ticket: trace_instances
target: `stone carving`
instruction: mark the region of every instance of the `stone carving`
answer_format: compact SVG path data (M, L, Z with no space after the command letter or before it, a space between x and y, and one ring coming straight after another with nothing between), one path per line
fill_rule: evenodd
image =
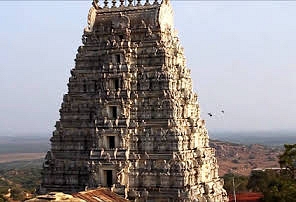
M97 0L93 0L92 6L89 11L87 21L88 25L89 26L85 28L85 32L91 32L93 30L93 26L96 18L96 11L97 11L99 7L96 1Z
M78 48L75 68L71 70L71 75L68 86L68 92L64 97L60 112L60 119L56 124L56 128L51 139L51 151L47 153L43 167L43 177L40 190L44 192L61 191L68 193L84 190L86 186L90 189L99 186L109 187L115 192L133 201L208 201L223 202L228 200L223 186L223 182L218 176L218 166L213 149L208 146L209 139L205 124L200 116L197 95L193 92L190 71L186 66L185 56L173 26L173 13L169 0L163 0L161 4L154 0L144 2L129 0L124 5L125 1L105 0L100 8L98 1L94 0L88 16L88 25L83 34L83 45Z
M130 28L130 20L128 16L124 15L121 13L120 12L119 16L116 16L112 18L112 28L126 30L124 29Z
M49 167L51 163L52 165L54 162L53 163L54 158L53 153L50 151L48 151L45 157L44 164L43 162L43 167Z

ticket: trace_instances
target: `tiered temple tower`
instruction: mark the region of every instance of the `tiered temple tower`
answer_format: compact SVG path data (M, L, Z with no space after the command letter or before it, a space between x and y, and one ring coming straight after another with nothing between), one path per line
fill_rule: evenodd
M218 167L213 148L209 148L209 139L204 120L200 119L200 114L197 95L192 90L192 81L190 75L190 71L186 66L183 50L173 26L173 11L169 0L157 1L112 0L103 2L94 1L88 16L88 26L84 31L82 39L83 45L78 48L75 68L71 70L68 86L68 92L64 97L60 112L60 119L56 124L56 128L51 139L51 150L47 153L43 167L43 179L39 192L60 191L70 193L100 186L110 187L115 192L135 201L208 201L216 202L228 200L223 186L223 182L218 175Z

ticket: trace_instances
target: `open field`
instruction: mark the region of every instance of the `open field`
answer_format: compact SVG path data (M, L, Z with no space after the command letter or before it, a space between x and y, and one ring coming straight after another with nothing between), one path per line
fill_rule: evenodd
M32 160L15 161L11 162L0 163L0 202L2 197L8 193L10 189L11 197L8 201L13 202L24 201L24 200L32 197L35 192L35 190L39 185L41 181L41 172L43 159L38 159ZM8 200L3 200L6 201Z
M40 159L45 157L45 153L11 153L7 154L0 154L0 163L7 163L17 161L24 161L31 160Z

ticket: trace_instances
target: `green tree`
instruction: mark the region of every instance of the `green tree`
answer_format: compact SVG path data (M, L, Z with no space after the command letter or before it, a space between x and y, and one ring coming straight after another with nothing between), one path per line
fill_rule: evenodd
M279 162L281 166L282 170L276 170L256 171L252 172L251 176L250 176L248 184L248 188L254 191L262 192L264 195L264 201L269 202L296 202L296 178L295 180L296 174L296 144L292 145L285 145L285 151L279 157Z
M247 186L248 182L248 177L240 175L232 174L233 173L228 173L223 176L224 182L224 188L227 192L228 193L232 193L234 188L233 186L233 182L234 180L234 184L236 192L247 192L248 190Z
M268 182L268 186L263 191L264 197L264 201L269 202L295 202L296 200L296 185L295 181L285 177L285 176L280 175L277 177L272 179Z
M292 179L296 180L296 144L287 144L283 146L285 147L285 149L284 153L279 156L279 163L281 167L282 168L286 169L286 170Z
M25 199L25 195L22 189L18 188L19 187L15 187L11 189L11 198L15 199L13 200L18 200L23 201Z
M248 185L247 184L248 189L254 192L263 192L266 188L268 185L268 181L271 176L272 175L268 175L268 173L264 171L259 170L257 171L253 171L250 176L249 178ZM272 174L271 172L270 174Z

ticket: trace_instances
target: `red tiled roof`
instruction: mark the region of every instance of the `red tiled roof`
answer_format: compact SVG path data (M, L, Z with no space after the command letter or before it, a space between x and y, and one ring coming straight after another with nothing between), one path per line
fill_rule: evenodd
M264 197L262 193L256 193L251 192L247 193L242 193L236 194L236 201L243 202L260 202L263 197ZM235 200L234 201L234 197L233 195L229 195L229 202L234 202Z
M86 191L83 191L78 193L72 194L73 196L84 200L88 202L116 202L129 202L129 200L125 199L111 191L110 189L106 188L98 188L98 189Z

